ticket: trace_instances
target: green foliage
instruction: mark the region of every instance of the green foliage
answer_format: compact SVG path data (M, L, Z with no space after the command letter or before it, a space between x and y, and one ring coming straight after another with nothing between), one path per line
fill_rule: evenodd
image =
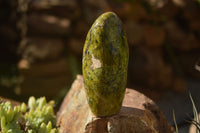
M1 122L0 120L1 124L0 122L1 128L1 133L23 133L21 129L20 130L20 126L16 123L18 123L18 120L22 118L22 113L24 113L24 108L27 108L23 106L25 105L23 103L22 106L17 106L13 108L10 102L5 102L7 103L1 102L0 107L0 114Z
M56 117L53 110L54 101L46 102L46 98L44 97L38 98L40 99L35 99L34 97L30 97L28 103L28 107L24 102L20 105L13 108L10 102L1 102L0 107L0 119L1 117L0 126L0 133L58 133L58 128L56 128Z

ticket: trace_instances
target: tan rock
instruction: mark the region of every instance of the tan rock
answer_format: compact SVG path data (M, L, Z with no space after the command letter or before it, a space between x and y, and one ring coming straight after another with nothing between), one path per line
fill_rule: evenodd
M0 100L4 101L2 102L7 102L7 101L11 102L12 106L16 106L20 105L20 102L12 100L12 99L5 98L0 96Z
M186 0L172 0L175 5L180 7L184 7L186 5L186 1L185 3Z
M162 8L167 2L167 0L147 0L150 5L156 8Z
M52 35L56 36L61 35L65 35L69 33L70 31L71 21L69 19L65 18L60 18L56 16L52 15L38 14L31 14L28 18L28 33L30 34L34 34L38 35L43 34L48 35Z
M44 8L42 9L49 8L55 6L62 6L74 8L77 7L77 0L41 0L43 1L39 0L32 0L31 3L32 8Z
M28 60L30 64L31 63L35 62L40 61L54 60L60 57L62 54L64 50L64 47L65 45L63 40L58 38L50 38L34 37L30 37L32 38L28 38L27 45L25 45L22 49L21 47L21 52L22 58Z
M59 133L172 133L170 126L162 113L155 104L152 100L140 93L132 89L127 88L125 96L121 110L116 114L112 116L100 118L93 115L90 110L86 99L86 95L84 89L83 77L78 74L77 78L72 85L71 89L65 98L59 111L57 115L57 125L61 127Z

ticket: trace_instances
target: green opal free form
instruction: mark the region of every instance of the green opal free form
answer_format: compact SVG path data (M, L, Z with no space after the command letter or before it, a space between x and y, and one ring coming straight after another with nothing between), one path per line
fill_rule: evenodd
M108 12L103 14L99 17L96 20L93 24L87 35L86 40L84 45L83 54L82 66L84 82L87 98L91 111L97 116L107 116L112 115L116 113L120 110L124 96L125 92L127 77L127 70L129 54L127 41L124 30L122 28L122 24L120 20L116 14L112 12Z

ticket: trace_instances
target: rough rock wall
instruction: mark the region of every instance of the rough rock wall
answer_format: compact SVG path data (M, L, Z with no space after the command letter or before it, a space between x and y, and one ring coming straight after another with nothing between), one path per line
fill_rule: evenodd
M138 85L147 88L156 88L164 90L172 89L183 92L185 87L184 79L189 78L200 79L200 74L196 71L194 66L200 55L200 17L199 13L200 9L200 2L193 0L144 0L140 1L134 0L120 0L47 0L31 0L27 2L26 20L24 22L27 28L24 37L16 37L23 40L18 50L21 56L19 63L18 63L21 75L25 77L22 83L22 92L30 94L40 95L47 94L46 90L50 90L47 95L52 96L59 90L66 85L66 82L72 79L72 71L70 67L71 62L69 58L65 58L66 54L74 57L79 64L78 69L81 70L81 66L82 50L87 32L95 19L102 13L108 11L113 11L117 13L122 20L126 31L129 45L130 55L128 81L128 86ZM14 32L10 35L5 34L10 30L1 30L1 34L6 36L7 40L13 40L8 37L15 37L19 34ZM6 24L6 26L2 25L3 28L12 26ZM12 23L20 21L14 19ZM44 90L42 94L38 90ZM31 84L32 88L27 90ZM52 89L57 88L58 90Z

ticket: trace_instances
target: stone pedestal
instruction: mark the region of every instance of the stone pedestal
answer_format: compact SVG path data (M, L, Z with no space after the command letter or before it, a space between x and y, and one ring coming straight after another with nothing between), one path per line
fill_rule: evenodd
M59 133L172 133L171 128L167 121L162 113L152 100L140 93L132 89L126 89L125 97L120 111L116 114L112 116L106 117L97 117L92 114L89 107L86 99L86 95L84 89L83 77L80 75L78 75L71 88L69 92L66 96L57 115L57 125L61 127Z

